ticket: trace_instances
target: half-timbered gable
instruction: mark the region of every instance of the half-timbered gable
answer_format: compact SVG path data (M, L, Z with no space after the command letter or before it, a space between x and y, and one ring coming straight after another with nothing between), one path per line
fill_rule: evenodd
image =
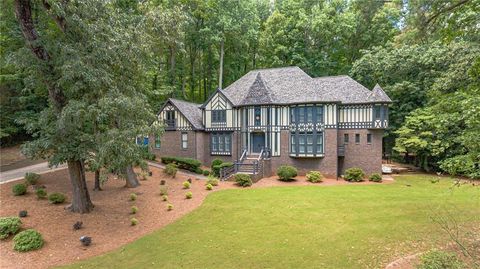
M202 121L202 113L199 106L201 105L191 103L171 98L170 97L164 105L159 112L157 116L158 122L163 123L166 131L171 131L178 130L182 131L197 130L203 130Z

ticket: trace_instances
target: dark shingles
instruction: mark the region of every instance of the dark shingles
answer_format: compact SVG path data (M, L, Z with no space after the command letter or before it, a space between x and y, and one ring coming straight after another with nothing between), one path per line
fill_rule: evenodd
M185 101L171 98L169 98L169 100L174 106L180 110L180 111L187 119L193 126L196 129L204 129L203 125L202 116L201 104L198 104Z
M372 91L372 94L374 101L382 102L391 103L392 101L380 86L379 84L376 84Z

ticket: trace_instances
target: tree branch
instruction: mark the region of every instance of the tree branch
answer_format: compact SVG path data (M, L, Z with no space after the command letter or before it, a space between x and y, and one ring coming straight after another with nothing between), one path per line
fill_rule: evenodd
M440 15L443 13L450 11L460 6L469 2L471 0L462 0L456 3L446 7L447 8L442 9L433 15L429 18L427 19L426 24L428 24L434 20Z
M53 18L58 26L61 30L61 31L65 33L66 29L66 21L64 17L56 15L52 15ZM51 7L50 3L49 3L45 0L42 1L44 7L47 11L51 11ZM65 4L66 1L62 1L62 4Z

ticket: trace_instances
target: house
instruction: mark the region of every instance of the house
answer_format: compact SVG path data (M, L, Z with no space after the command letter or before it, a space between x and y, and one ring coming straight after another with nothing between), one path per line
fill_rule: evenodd
M302 174L311 170L317 170L330 177L337 177L350 167L361 167L367 174L382 173L382 139L384 131L388 126L388 106L391 100L378 84L371 91L346 75L313 78L297 67L252 70L224 89L217 89L204 104L196 104L170 98L163 106L158 114L158 121L165 123L165 133L160 137L151 137L152 151L158 156L178 156L196 158L208 166L212 160L217 158L236 163L236 170L267 176L275 173L276 169L282 165L294 165Z

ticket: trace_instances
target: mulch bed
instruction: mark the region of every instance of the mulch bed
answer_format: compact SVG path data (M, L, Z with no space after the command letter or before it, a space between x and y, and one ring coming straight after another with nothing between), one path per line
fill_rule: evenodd
M54 266L72 263L76 261L101 254L118 248L168 224L173 222L198 207L209 193L205 188L205 181L178 173L175 179L164 175L161 169L150 167L153 175L145 181L140 181L142 186L132 189L124 188L124 180L110 179L103 187L103 191L97 192L91 191L93 187L93 173L87 173L87 183L89 187L91 198L96 207L90 214L82 214L72 213L64 209L68 202L61 205L52 205L46 200L37 200L31 185L26 196L12 196L11 187L20 181L12 182L0 185L0 216L18 216L19 210L28 210L28 216L22 219L22 229L34 228L42 234L46 244L40 250L23 253L13 251L13 237L0 241L0 268L48 268ZM70 184L67 170L61 170L42 175L38 184L46 186L47 193L62 192L71 198ZM299 177L293 182L279 182L275 176L261 180L254 184L254 188L277 186L289 186L308 185L323 186L343 184L352 184L341 180L325 179L323 183L313 184L305 181L305 177ZM166 211L167 204L159 194L161 179L166 180L166 185L169 189L168 196L169 200L174 206L173 211ZM78 239L84 235L92 237L92 244L88 247L83 247ZM214 190L237 188L233 182L222 182ZM191 189L184 191L182 183L190 177L192 180ZM82 229L75 231L72 227L76 221L83 221ZM185 200L185 194L188 190L193 193L193 199ZM133 205L137 206L139 210L135 215L130 214L130 210ZM130 193L137 193L137 201L129 201ZM140 222L135 226L131 226L130 220L133 216ZM365 182L353 184L380 184Z

